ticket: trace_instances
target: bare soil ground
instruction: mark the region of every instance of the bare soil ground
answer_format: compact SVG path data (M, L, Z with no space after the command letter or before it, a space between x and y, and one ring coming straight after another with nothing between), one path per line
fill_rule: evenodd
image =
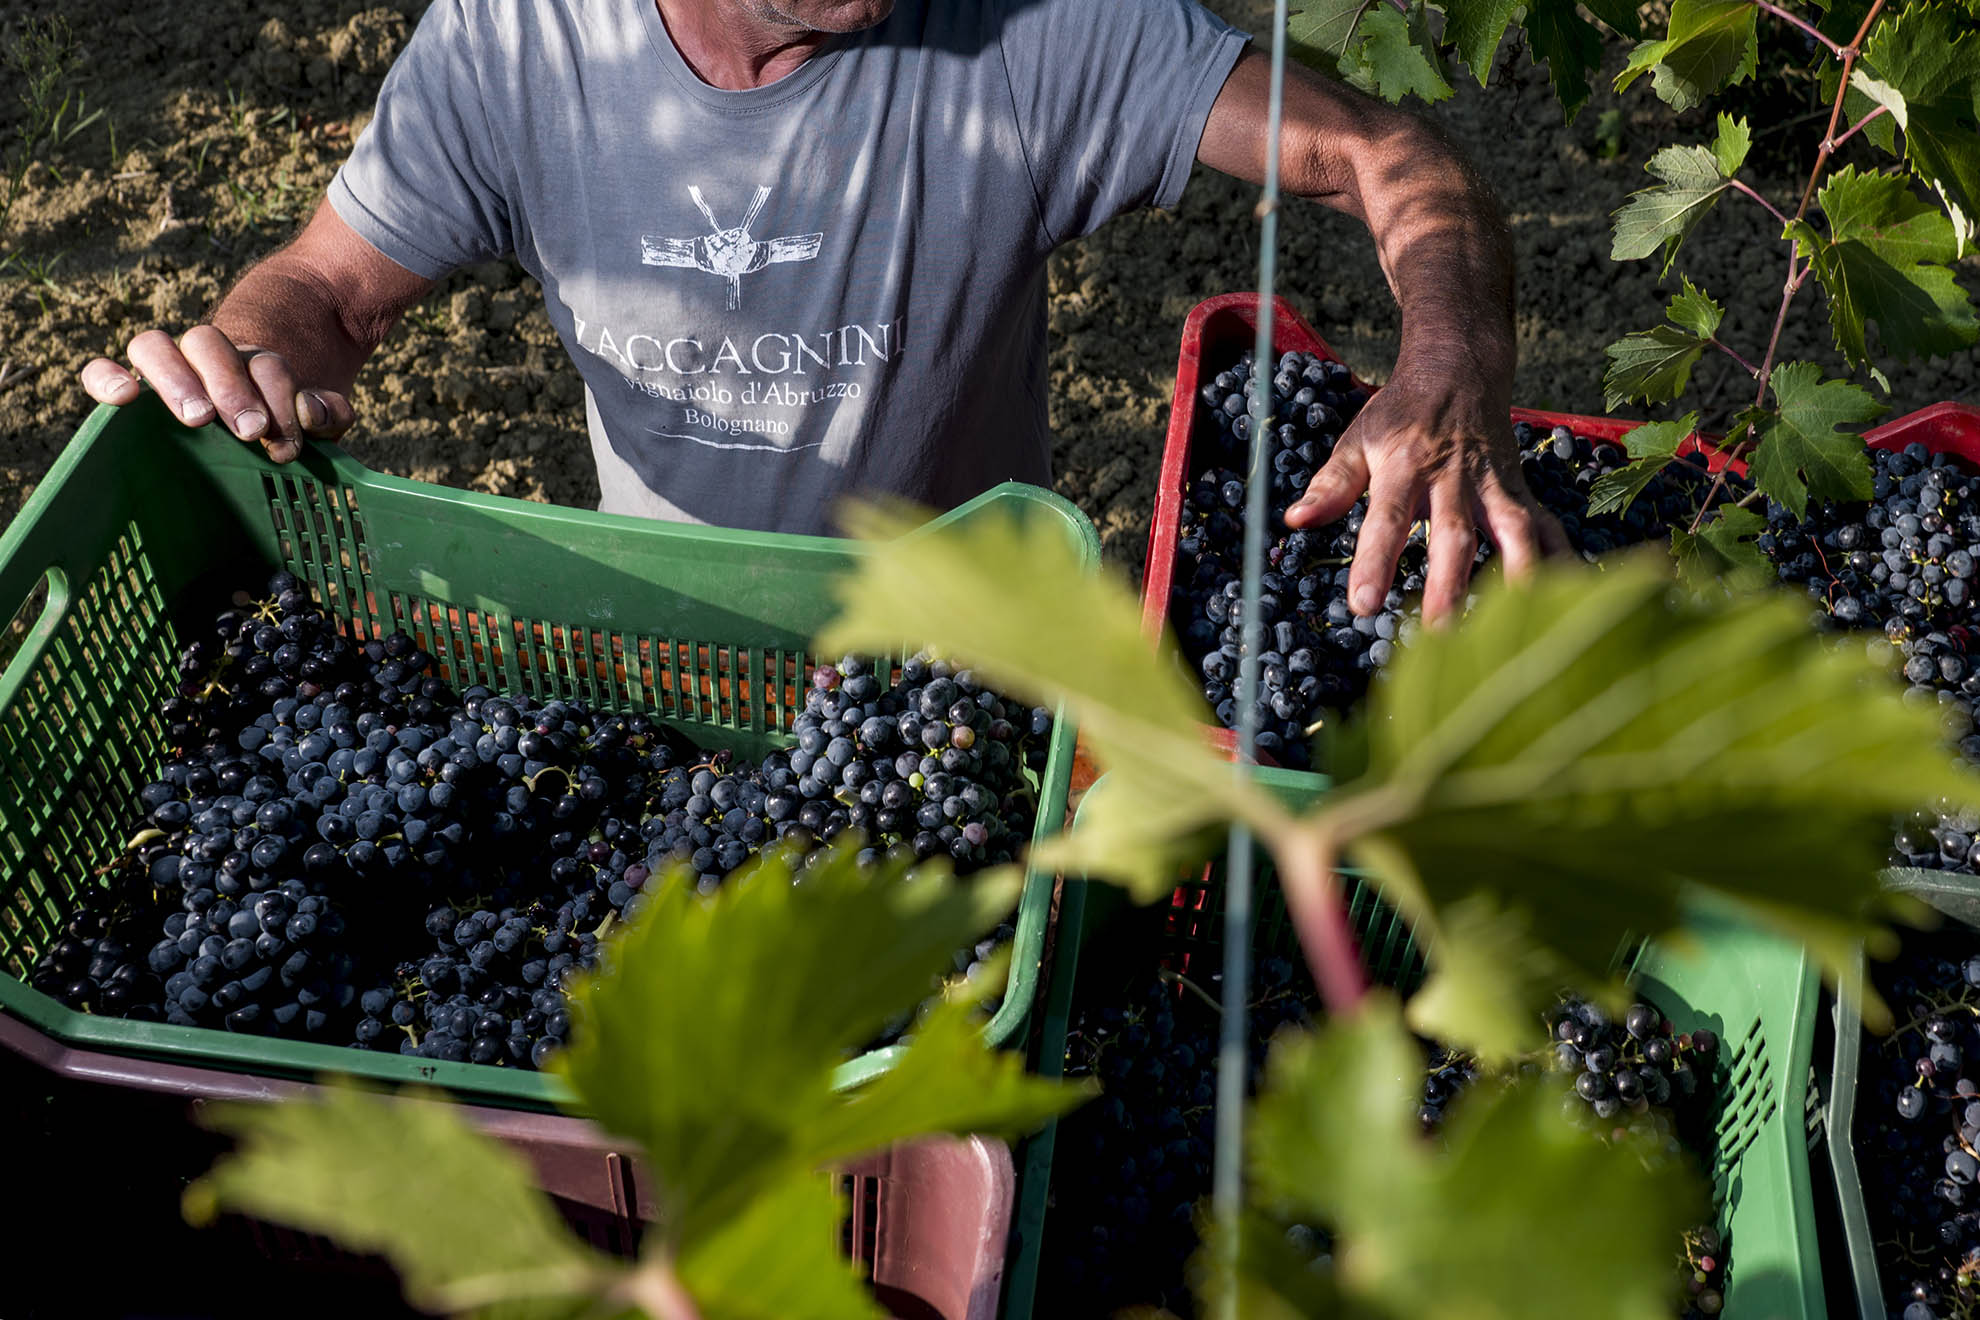
M0 279L0 520L11 519L88 411L75 370L149 326L180 329L202 317L241 269L278 244L308 215L367 116L386 68L411 31L425 0L219 0L189 9L71 0L61 6L85 58L64 88L102 118L39 157L0 241L18 260ZM1603 91L1567 126L1539 68L1507 51L1500 83L1485 93L1468 81L1431 115L1472 155L1506 204L1521 267L1519 403L1572 411L1600 411L1603 346L1626 330L1655 324L1671 287L1650 262L1619 266L1608 261L1608 214L1646 180L1642 162L1664 142L1705 136L1702 118L1674 122L1643 84L1621 97ZM1178 213L1134 214L1056 255L1051 269L1051 400L1058 488L1096 520L1110 558L1140 570L1182 319L1197 300L1255 283L1253 189L1200 169ZM360 379L352 451L379 470L484 491L583 506L598 499L578 380L548 324L535 283L510 264L459 271L397 330ZM1284 290L1342 356L1368 379L1385 378L1396 346L1397 316L1366 233L1347 217L1295 203L1282 226ZM1683 270L1729 305L1723 337L1758 349L1778 303L1782 261L1773 223L1759 207L1735 198L1706 220L1682 256ZM1812 132L1798 85L1774 84L1744 94L1773 168L1762 190L1791 206L1801 178L1789 142ZM1980 363L1970 354L1893 373L1893 411L1980 394ZM1782 348L1786 357L1832 357L1814 289ZM1721 359L1700 368L1719 418L1743 405L1735 369ZM0 39L52 5L0 3ZM10 93L0 105L0 151L12 140L22 116ZM1258 28L1263 10L1225 0L1213 7ZM1980 267L1969 261L1962 278L1980 288Z

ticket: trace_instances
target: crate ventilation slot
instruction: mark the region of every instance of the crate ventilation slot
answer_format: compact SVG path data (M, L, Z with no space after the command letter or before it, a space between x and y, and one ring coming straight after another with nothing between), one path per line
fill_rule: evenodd
M1729 1073L1728 1100L1718 1125L1718 1137L1713 1170L1714 1188L1723 1188L1744 1155L1778 1107L1765 1040L1759 1022L1756 1018L1725 1061Z

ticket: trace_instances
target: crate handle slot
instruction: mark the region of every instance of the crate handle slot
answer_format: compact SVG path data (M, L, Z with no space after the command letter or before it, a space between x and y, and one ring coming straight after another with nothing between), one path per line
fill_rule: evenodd
M11 614L9 632L21 625L24 616L33 611L37 593L46 593L37 616L15 653L0 672L0 711L9 708L18 692L54 640L59 627L69 611L73 597L68 574L58 566L50 566Z

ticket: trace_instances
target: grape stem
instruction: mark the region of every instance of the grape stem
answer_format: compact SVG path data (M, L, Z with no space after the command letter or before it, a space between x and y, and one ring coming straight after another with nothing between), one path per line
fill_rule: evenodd
M534 775L523 778L522 782L531 793L535 793L537 784L546 775L554 771L562 777L565 783L567 792L575 784L568 770L561 766L554 764L550 764L545 766Z
M139 832L125 845L125 849L111 861L92 870L91 874L98 877L115 873L131 864L148 844L168 837L164 831L154 828L149 828Z
M1177 985L1196 996L1221 1016L1223 1009L1222 1004L1189 977L1167 968L1162 968L1157 972L1161 980Z
M1731 187L1749 197L1764 208L1784 227L1789 223L1787 216L1755 189L1737 178L1728 180Z
M1879 105L1867 114L1830 143L1831 148L1838 148L1871 122L1888 112L1889 108L1883 105Z
M1709 344L1726 354L1739 364L1748 374L1754 376L1758 376L1758 369L1742 355L1715 337L1708 339Z

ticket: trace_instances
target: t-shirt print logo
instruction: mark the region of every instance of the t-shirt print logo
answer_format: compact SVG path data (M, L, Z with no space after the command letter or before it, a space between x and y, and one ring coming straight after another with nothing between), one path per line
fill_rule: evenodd
M748 232L772 190L767 186L759 186L741 223L731 228L723 228L697 186L688 189L691 198L711 227L711 234L689 239L648 235L642 237L642 264L691 268L722 276L728 281L727 309L740 309L742 276L759 270L769 264L809 260L817 257L823 238L822 232L757 240Z

